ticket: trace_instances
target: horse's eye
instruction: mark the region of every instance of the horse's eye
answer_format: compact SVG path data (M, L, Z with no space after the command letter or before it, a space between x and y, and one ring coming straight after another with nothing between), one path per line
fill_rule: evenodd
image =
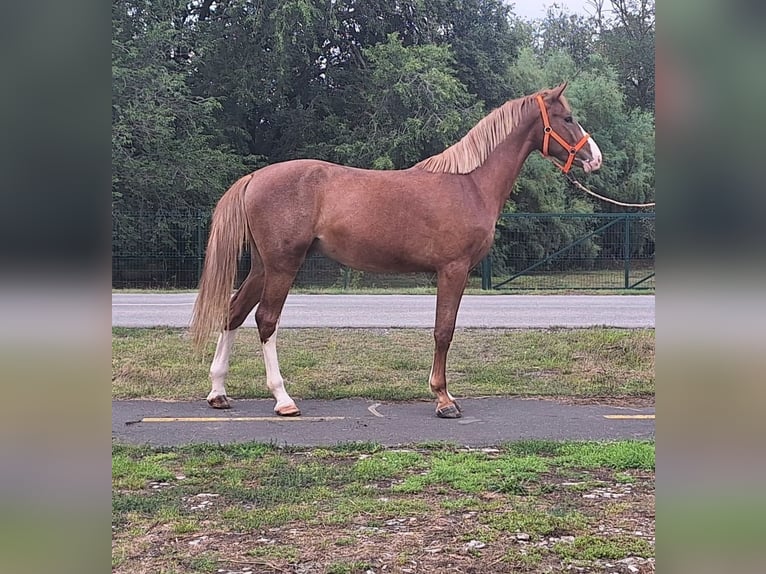
M572 116L568 116L564 118L564 121L567 123L572 123L573 121L573 120Z

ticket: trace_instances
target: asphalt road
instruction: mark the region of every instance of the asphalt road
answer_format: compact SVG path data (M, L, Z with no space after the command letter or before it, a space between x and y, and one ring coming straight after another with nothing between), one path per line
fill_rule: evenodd
M542 295L468 295L463 298L457 320L457 327L496 328L527 328L607 326L627 328L654 328L655 295ZM393 327L433 328L435 308L435 295L319 295L289 294L280 322L281 328L320 327L354 327L358 328ZM121 327L188 326L196 293L166 294L132 294L114 293L112 297L112 325ZM255 322L252 315L245 322L245 327L255 327Z
M273 414L273 400L235 400L230 411L218 411L208 408L204 399L191 402L114 401L112 410L113 438L120 442L158 446L172 446L195 443L225 444L250 441L299 446L332 446L345 442L368 441L390 446L436 441L450 441L462 446L483 447L524 439L577 440L654 439L654 408L624 408L599 405L568 405L552 401L514 398L478 398L460 400L464 418L451 420L435 418L433 402L383 403L360 399L348 399L332 401L298 400L303 416L283 419Z

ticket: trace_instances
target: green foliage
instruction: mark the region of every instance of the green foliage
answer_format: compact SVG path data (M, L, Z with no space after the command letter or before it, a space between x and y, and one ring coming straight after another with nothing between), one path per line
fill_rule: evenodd
M654 553L648 541L641 539L624 536L607 537L588 534L575 537L574 542L559 542L554 547L554 551L563 558L571 560L589 561L601 559L612 560L618 560L630 556L649 557Z
M458 80L453 69L454 59L448 47L435 45L405 46L396 34L391 34L386 42L364 50L363 54L369 66L359 76L355 101L358 111L344 127L346 142L335 147L335 160L347 164L388 169L403 169L431 155L438 153L458 139L481 118L481 108Z
M601 31L599 49L617 71L622 90L630 107L635 107L654 113L655 85L655 0L610 0L611 8L610 17L598 15L598 24Z
M242 159L219 144L217 118L221 103L214 97L193 94L187 81L194 59L190 56L182 58L177 45L184 42L183 33L161 14L147 14L140 31L135 30L135 2L124 0L113 3L112 87L112 158L113 168L112 185L113 207L118 212L211 206L232 176L242 170Z
M563 445L557 460L561 465L582 468L591 468L602 467L620 470L633 469L654 470L655 464L655 446L653 442L637 441L618 441L601 444L596 447L590 443L572 443Z
M208 220L185 224L177 213L194 209L209 210L228 186L242 174L267 164L300 157L311 157L378 169L403 169L453 144L485 113L507 100L568 80L568 95L579 121L592 133L605 155L604 168L588 177L591 186L618 200L644 202L654 199L654 0L612 0L612 11L600 10L591 17L573 15L554 5L539 22L523 22L500 0L405 0L393 3L376 0L274 0L168 1L114 0L113 5L112 193L114 251L136 257L150 249L171 257L195 254ZM569 187L554 167L533 155L521 171L508 211L579 212L612 209ZM530 251L544 250L544 237L532 234ZM156 219L147 227L141 227L137 213L151 213ZM556 231L575 233L573 221ZM587 253L596 253L597 244L582 246Z

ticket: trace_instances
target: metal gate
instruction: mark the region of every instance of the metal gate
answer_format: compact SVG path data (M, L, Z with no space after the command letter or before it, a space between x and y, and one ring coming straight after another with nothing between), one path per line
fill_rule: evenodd
M490 254L480 265L483 289L505 290L522 289L654 289L655 213L646 213L560 214L537 214L523 213L503 214L497 224L495 243Z

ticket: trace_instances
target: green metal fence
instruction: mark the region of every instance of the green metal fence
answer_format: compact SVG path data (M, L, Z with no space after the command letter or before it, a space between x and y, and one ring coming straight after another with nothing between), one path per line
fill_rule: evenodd
M539 214L515 213L502 215L497 224L494 244L491 253L471 274L469 286L497 290L644 289L654 289L655 213L575 214ZM210 219L209 212L184 212L140 213L124 214L113 219L112 283L114 288L195 288L202 269ZM422 287L435 285L435 274L378 274L361 272L347 268L318 254L312 254L307 258L296 279L297 287L366 288ZM250 267L247 253L239 266L242 279Z
M496 229L496 238L490 255L481 264L482 288L489 289L654 289L655 213L620 213L616 214L504 214L498 222Z

